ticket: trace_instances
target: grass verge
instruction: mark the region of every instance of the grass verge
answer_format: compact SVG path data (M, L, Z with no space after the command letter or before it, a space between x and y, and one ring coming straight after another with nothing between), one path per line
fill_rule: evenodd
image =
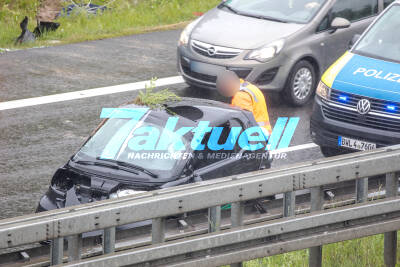
M28 27L32 32L36 24L36 20L37 0L3 0L0 4L0 48L15 49L15 48L41 46L79 42L135 34L151 31L181 28L185 26L187 21L193 20L196 16L195 13L200 12L204 12L216 6L221 1L215 0L117 0L112 2L111 0L93 0L92 3L101 5L109 3L108 8L104 13L96 15L89 15L83 12L73 14L69 16L62 16L57 20L61 25L57 31L48 33L35 42L22 45L14 45L15 40L21 32L19 24L25 16L29 16L30 22ZM70 0L66 0L65 5L71 4Z
M384 266L383 251L383 243L384 239L382 234L363 238L326 245L323 248L323 267L371 267ZM244 264L245 267L304 267L308 266L308 250L300 250L302 251L297 251L274 256L266 258L249 261ZM400 266L399 255L398 256L398 264L395 266ZM400 244L398 240L398 248Z

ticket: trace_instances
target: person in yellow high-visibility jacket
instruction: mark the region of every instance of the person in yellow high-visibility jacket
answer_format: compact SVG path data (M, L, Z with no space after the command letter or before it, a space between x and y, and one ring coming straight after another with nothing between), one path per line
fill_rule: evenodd
M255 119L259 126L266 130L269 137L272 131L267 108L266 101L264 95L260 89L254 85L248 82L241 79L232 71L227 70L222 72L218 74L217 81L217 88L220 94L226 97L231 97L232 99L231 105L252 112Z

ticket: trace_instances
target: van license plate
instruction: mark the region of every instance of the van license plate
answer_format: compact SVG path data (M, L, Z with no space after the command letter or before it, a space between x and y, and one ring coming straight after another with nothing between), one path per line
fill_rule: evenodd
M340 147L344 147L356 150L365 151L376 149L376 144L374 143L367 142L340 136L338 138L338 144Z

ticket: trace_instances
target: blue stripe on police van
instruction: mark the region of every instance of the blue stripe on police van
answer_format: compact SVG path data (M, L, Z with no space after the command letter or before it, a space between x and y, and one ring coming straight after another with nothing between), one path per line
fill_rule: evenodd
M278 147L278 149L288 148L292 139L293 136L296 128L298 124L300 119L297 117L294 117L290 118L288 123L287 124L284 132Z
M338 138L338 146L340 147L342 144L342 138L340 135Z
M346 93L359 95L371 98L375 98L392 102L400 102L400 64L367 57L355 54L352 58L343 68L339 73L333 83L332 88Z
M267 150L275 150L281 138L283 131L288 120L288 118L286 117L280 117L276 122L270 137L267 146Z

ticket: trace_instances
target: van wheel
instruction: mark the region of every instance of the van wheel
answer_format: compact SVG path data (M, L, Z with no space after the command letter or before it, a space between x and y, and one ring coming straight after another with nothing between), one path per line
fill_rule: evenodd
M321 153L322 153L324 157L331 157L346 154L346 152L338 148L326 147L322 146L320 147Z
M292 105L297 106L302 106L306 104L310 99L314 93L316 86L316 75L315 70L312 64L305 60L301 60L293 68L289 76L284 89L282 93L284 98Z

